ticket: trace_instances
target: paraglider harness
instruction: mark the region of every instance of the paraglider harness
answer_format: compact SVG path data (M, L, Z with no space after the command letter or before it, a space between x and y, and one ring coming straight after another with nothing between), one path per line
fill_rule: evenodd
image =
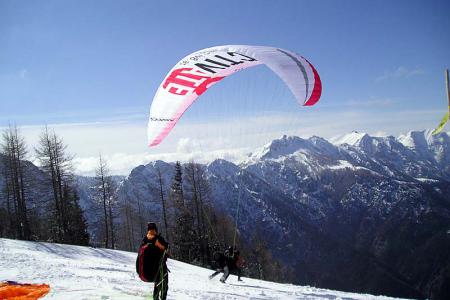
M155 245L147 243L143 245L139 248L138 255L136 262L136 271L142 281L147 282L154 282L158 278L156 278L159 273L163 273L164 265L168 257L168 249L164 250L160 258L158 260L156 257L159 253L155 252L161 250ZM169 271L167 267L167 271Z
M165 243L164 239L162 239L162 244L158 239L162 237L157 237L153 242L144 238L143 242L139 248L138 255L136 262L136 271L138 274L140 279L145 282L154 282L153 299L166 299L168 287L168 272L170 272L166 265L166 262L169 255L169 245ZM160 246L164 246L164 251Z
M168 269L164 266L167 259L168 243L164 239L164 238L157 233L157 225L153 222L149 222L147 225L147 236L145 236L139 248L138 255L136 262L136 271L142 281L147 282L152 282L156 281L156 276L164 269ZM151 230L153 233L149 236Z

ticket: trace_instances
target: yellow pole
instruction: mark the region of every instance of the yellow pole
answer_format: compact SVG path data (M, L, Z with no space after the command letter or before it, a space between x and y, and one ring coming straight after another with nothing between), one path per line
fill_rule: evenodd
M449 78L449 73L447 68L445 71L446 89L447 96L448 102L448 110L436 129L432 132L432 135L435 135L442 131L445 125L450 118L450 97Z
M449 119L450 117L450 97L449 80L449 72L447 68L445 72L446 78L446 87L448 103Z

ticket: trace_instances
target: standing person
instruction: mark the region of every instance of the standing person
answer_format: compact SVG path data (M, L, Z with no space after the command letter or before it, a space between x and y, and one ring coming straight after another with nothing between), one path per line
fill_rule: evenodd
M168 288L168 269L166 263L168 255L168 251L169 245L162 236L158 234L157 225L153 222L149 222L147 225L147 234L143 239L139 251L142 260L140 264L142 271L138 271L139 274L142 280L147 281L154 281L153 300L166 300Z
M242 268L246 267L245 266L245 260L240 256L240 252L239 250L235 250L234 255L234 259L237 272L238 280L238 281L242 281L241 277L242 273Z

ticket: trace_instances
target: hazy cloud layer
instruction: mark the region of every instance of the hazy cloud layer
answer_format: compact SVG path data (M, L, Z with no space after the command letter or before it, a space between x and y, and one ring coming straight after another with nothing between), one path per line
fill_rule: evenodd
M366 108L373 108L382 107L384 108L392 106L395 102L391 99L387 98L383 98L379 99L367 99L349 100L342 103L341 106L355 107Z
M408 78L410 77L424 74L424 70L417 68L413 69L409 69L405 67L401 66L396 69L397 70L391 71L386 71L383 75L376 78L376 81L383 81L391 79Z
M152 148L147 148L146 121L136 122L120 122L57 124L48 126L64 139L70 153L75 154L75 167L77 174L94 175L100 152L107 161L113 174L128 175L132 168L155 160L174 161L178 160L185 161L194 160L200 162L205 162L220 158L238 162L259 147L285 134L306 138L314 135L327 138L348 133L355 130L376 136L397 135L413 130L420 130L436 127L441 112L432 110L428 111L414 111L394 112L386 111L381 114L362 109L336 113L331 109L322 108L314 110L301 110L297 113L275 112L268 112L245 118L223 118L219 120L204 122L199 121L189 123L181 121L161 144ZM20 129L25 138L28 146L30 159L34 156L34 149L37 145L39 136L44 126L24 126Z

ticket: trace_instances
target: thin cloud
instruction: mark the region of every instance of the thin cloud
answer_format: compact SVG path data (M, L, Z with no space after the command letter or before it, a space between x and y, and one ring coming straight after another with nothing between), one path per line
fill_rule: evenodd
M347 109L339 111L321 108L313 110L304 109L298 112L273 112L241 118L225 118L193 123L181 121L159 146L147 148L146 122L134 123L73 124L54 128L56 133L63 138L68 147L68 152L76 155L74 166L77 174L94 175L98 162L98 152L107 160L112 174L128 175L131 170L141 164L145 165L152 161L161 160L173 162L177 160L186 161L192 160L204 163L220 158L235 162L241 161L245 156L284 134L307 138L314 135L326 138L347 133L356 130L362 132L372 133L377 136L396 135L413 130L421 130L435 127L440 111L434 110L386 111L381 114L368 110ZM42 127L20 127L28 146L30 157L34 154L32 150L37 146L39 136L42 131Z
M82 126L98 124L108 124L130 122L146 122L147 116L147 107L123 107L119 109L112 109L108 110L102 109L94 109L75 111L68 111L60 112L57 114L44 114L22 115L7 115L9 114L2 115L0 114L0 123L6 123L10 120L15 120L26 125L23 126L36 126L41 127L42 125L38 120L46 120L49 127L57 127Z
M390 135L391 134L386 133L388 132L382 131L377 131L372 133L369 135L376 137L386 137Z
M366 108L373 107L388 107L393 105L394 101L393 100L388 98L383 98L385 99L377 99L357 100L350 100L342 103L341 105L344 106L355 107L353 108L360 107Z
M109 155L102 155L102 159L107 162L112 175L129 175L132 169L140 165L145 165L153 161L160 160L167 162L172 162L181 161L183 164L192 160L199 163L208 163L213 161L216 159L223 159L237 163L243 160L249 154L249 149L245 148L237 148L233 149L213 150L204 151L196 150L189 152L178 152L158 154L139 153L135 154L116 153ZM95 176L95 173L98 166L98 157L90 156L92 157L78 157L74 159L75 173L79 175L88 176Z
M396 69L397 70L391 71L386 71L383 75L376 78L376 82L392 79L410 78L411 77L424 74L423 70L418 68L414 69L409 69L405 67L401 66Z
M22 69L21 71L20 69L19 76L21 79L25 79L26 78L28 74L28 70L26 69Z

